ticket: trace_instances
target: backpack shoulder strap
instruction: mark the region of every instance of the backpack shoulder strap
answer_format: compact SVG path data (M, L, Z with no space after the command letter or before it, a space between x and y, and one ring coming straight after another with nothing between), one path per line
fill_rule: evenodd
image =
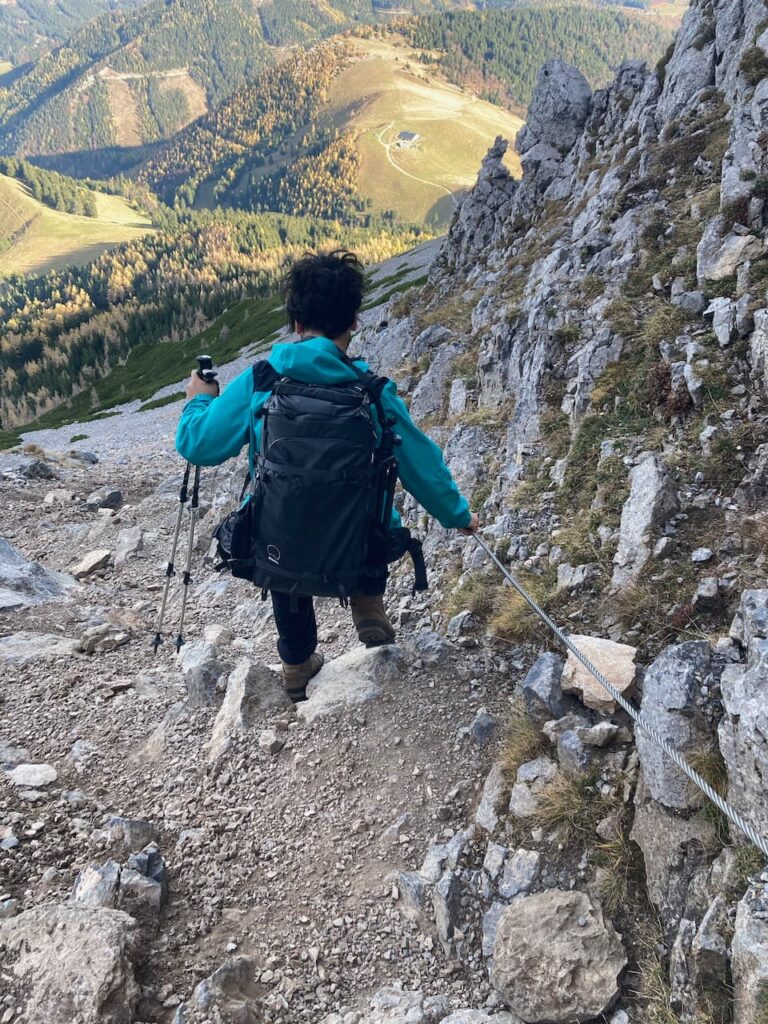
M382 402L382 393L385 386L390 382L386 376L378 376L370 371L362 371L345 352L338 350L341 361L351 369L360 380L368 393L376 410L382 432L381 448L390 455L398 442L392 430L395 421L386 415Z
M259 360L253 365L254 392L267 392L271 391L274 384L281 377L268 360Z

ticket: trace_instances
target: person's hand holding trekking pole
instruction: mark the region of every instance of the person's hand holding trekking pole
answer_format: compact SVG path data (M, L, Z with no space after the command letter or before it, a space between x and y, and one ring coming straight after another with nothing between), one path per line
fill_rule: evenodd
M216 398L219 394L220 389L213 366L212 360L207 356L202 356L197 359L199 365L197 370L193 371L186 388L186 398L191 399L198 395L209 395Z
M477 513L473 513L471 520L467 527L458 529L458 532L466 536L470 536L474 534L478 531L480 523L479 522L479 517Z

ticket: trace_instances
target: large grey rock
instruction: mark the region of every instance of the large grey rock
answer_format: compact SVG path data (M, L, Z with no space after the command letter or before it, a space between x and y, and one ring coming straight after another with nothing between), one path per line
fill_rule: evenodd
M575 891L548 890L513 902L502 916L494 945L492 983L510 1009L527 1023L586 1021L598 1016L611 1007L619 992L618 978L627 961L621 939L609 922L605 922L601 906L586 893Z
M40 659L50 657L71 657L78 651L78 640L55 634L36 634L23 631L0 638L0 661L17 664L25 664Z
M439 416L446 405L452 365L463 350L463 346L456 344L447 344L438 349L433 357L428 370L414 390L410 406L410 412L415 421L420 423L429 418Z
M257 983L258 979L256 963L248 957L239 956L227 961L210 976L199 983L190 999L179 1006L174 1017L174 1024L196 1024L202 1014L207 1019L221 1020L227 1024L261 1024L262 1018L259 1008Z
M620 589L626 587L636 579L652 555L654 532L668 521L678 508L677 492L672 476L656 454L646 454L630 473L630 493L622 511L618 547L614 560L615 566L612 581L613 588Z
M671 940L676 933L685 907L689 888L694 877L714 858L718 851L718 838L715 826L702 810L686 817L666 809L650 797L641 776L635 797L636 809L631 837L641 849L644 861L648 895L659 911L667 938Z
M53 466L39 457L15 452L0 453L0 478L12 479L17 478L24 480L58 480L59 476Z
M560 718L571 712L578 703L574 698L563 694L560 683L564 667L564 659L555 653L548 652L539 656L523 680L521 687L522 694L529 717L540 727L554 718Z
M503 161L509 143L499 136L489 150L482 163L476 184L460 201L447 237L430 271L430 282L439 283L449 278L452 272L461 269L469 269L475 265L479 255L487 251L494 239L500 237L507 225L512 203L519 186ZM402 364L405 353L402 337L411 322L406 320L392 327L384 341L385 350L398 356L395 360L390 354L388 372ZM379 362L376 368L383 369Z
M581 72L560 60L552 60L543 65L540 71L528 111L527 122L517 138L517 149L521 156L538 145L547 144L563 155L573 146L580 134L590 113L592 94L589 84Z
M90 865L82 869L76 879L72 894L72 900L76 903L92 908L114 908L117 902L120 883L120 865L113 860L108 860L104 865Z
M0 923L0 951L4 966L4 991L22 1011L24 1020L41 1024L132 1024L140 992L134 976L133 965L138 953L137 923L128 915L116 910L92 909L72 904L66 906L52 905L35 908Z
M765 254L765 244L758 238L751 234L739 234L727 230L723 217L717 217L707 225L697 250L697 275L700 282L719 281L734 276L742 264L757 259Z
M387 684L393 682L401 676L405 666L403 654L399 647L393 645L370 649L357 649L327 663L308 685L308 701L297 705L297 718L309 725L320 717L339 714L348 708L358 706L376 698Z
M400 983L379 990L373 996L360 1024L436 1024L443 1021L449 1011L449 1004L443 996L425 996L420 990L412 991L404 990ZM326 1019L322 1024L345 1024L345 1020L338 1015L336 1020L333 1016Z
M206 641L195 640L184 644L177 655L177 662L183 674L190 703L197 707L211 702L218 681L223 671L215 645Z
M142 551L144 542L144 532L140 526L134 526L120 531L116 542L114 559L116 565L122 564L135 555Z
M706 641L691 641L668 648L652 664L645 675L641 710L652 727L685 757L692 750L706 748L712 741L706 721L697 703L711 664L711 649ZM704 796L690 782L687 777L641 729L636 731L636 742L646 784L651 797L668 808L680 811L695 810L704 804Z
M32 606L66 597L76 585L75 579L65 574L49 570L37 562L30 561L5 539L0 538L0 611Z
M761 309L754 314L754 330L750 338L750 360L753 373L763 393L768 393L768 309Z
M746 665L728 665L722 673L721 685L724 714L719 725L719 743L728 773L728 799L762 835L768 834L768 801L766 797L766 781L768 777L768 639L752 639L749 646Z
M759 639L768 639L768 589L754 589L743 592L738 611L734 619L729 632L730 637L738 642L744 649L748 651L753 641Z
M753 886L738 904L731 953L731 963L734 989L733 1024L758 1024L765 1019L768 991L768 897L761 886Z
M478 806L475 813L474 820L477 825L488 833L493 833L498 823L500 814L504 805L507 791L503 766L499 763L495 763L491 769L485 781Z
M208 760L213 761L220 757L230 746L235 736L245 732L267 713L289 706L290 702L279 676L268 667L255 664L246 658L240 661L228 678L225 698L215 720L208 750Z
M436 885L433 894L432 900L438 939L446 950L452 947L455 931L459 928L461 909L461 884L457 875L452 870L446 870Z
M511 899L522 894L528 893L538 878L541 864L541 854L537 851L518 849L506 864L499 886L499 894L504 899Z

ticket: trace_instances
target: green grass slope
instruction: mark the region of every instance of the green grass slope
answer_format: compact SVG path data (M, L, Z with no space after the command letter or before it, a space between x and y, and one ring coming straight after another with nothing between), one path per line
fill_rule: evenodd
M98 216L93 218L58 212L36 201L19 181L0 175L0 276L17 273L40 274L72 264L84 264L97 257L101 252L122 242L131 240L152 230L151 223L147 217L133 208L123 197L95 193Z
M417 55L410 49L381 40L367 40L357 43L361 55L332 83L327 116L336 127L354 131L362 159L358 187L362 198L370 201L375 211L394 210L403 220L443 227L449 222L457 195L474 183L482 158L498 134L513 140L522 126L521 119L509 111L478 98L473 93L450 84L435 67L418 63ZM409 148L400 148L397 141L401 132L417 133L419 140ZM512 173L520 173L517 157L510 155Z

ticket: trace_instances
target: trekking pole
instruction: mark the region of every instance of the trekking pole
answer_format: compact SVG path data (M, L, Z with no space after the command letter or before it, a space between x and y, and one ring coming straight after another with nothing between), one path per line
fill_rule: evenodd
M188 499L189 483L192 465L188 460L185 467L179 498L179 510L173 536L170 559L167 565L165 576L165 582L153 645L156 654L163 641L162 632L166 612L171 580L175 574L175 563L184 512ZM217 383L216 379L217 375L213 368L213 359L207 355L197 356L198 367L197 374L200 378L208 383ZM196 489L199 483L199 467L196 467Z
M189 590L189 586L192 581L191 570L194 547L195 531L198 516L199 502L200 467L196 465L190 509L190 522L186 563L182 578L182 597L179 630L175 643L177 654L185 642L183 633L187 602Z
M157 628L153 643L155 654L163 642L162 633L171 579L175 574L175 561L183 518L184 511L188 498L188 489L191 470L191 463L187 461L184 473L179 498L179 509L173 537L170 559L167 565L162 599L158 617Z

